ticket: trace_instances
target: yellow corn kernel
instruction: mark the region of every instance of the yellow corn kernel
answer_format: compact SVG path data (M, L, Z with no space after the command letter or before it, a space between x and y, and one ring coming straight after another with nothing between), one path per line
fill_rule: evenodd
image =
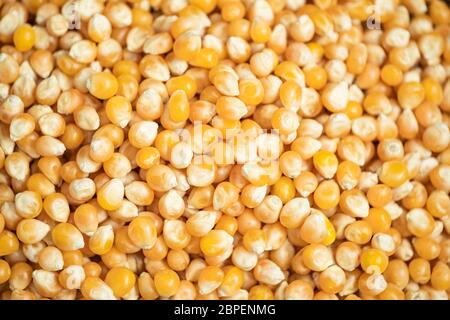
M314 200L318 207L322 209L330 209L334 207L339 203L340 197L340 193L338 184L332 180L324 180L319 184L317 188L314 192Z
M273 300L274 298L274 294L270 288L268 286L264 285L254 285L249 291L249 300Z
M324 68L321 67L316 65L312 65L314 66L308 66L304 68L305 77L306 85L314 89L319 90L323 88L327 82L327 73Z
M239 81L239 98L247 105L257 105L261 103L264 97L264 89L262 83L257 79L243 79Z
M105 283L111 288L114 294L118 299L126 295L134 286L136 281L136 277L134 273L130 270L126 268L122 267L116 267L110 269L106 275L105 279Z
M33 48L34 45L36 40L36 35L34 29L29 24L25 24L20 26L15 30L13 37L14 44L16 49L19 51L24 52L28 51Z
M201 48L196 54L194 58L193 59L189 61L191 65L208 69L210 69L217 65L219 57L216 51L212 49L208 48Z
M10 255L11 254L15 252L19 249L19 241L14 233L10 231L6 230L5 230L0 233L0 256Z
M327 234L325 238L321 243L327 246L328 246L334 243L336 239L336 231L333 225L329 219L327 218L326 217L325 222Z
M188 98L184 90L177 90L172 93L169 99L167 107L169 112L169 116L172 121L177 122L181 122L186 121L189 117L190 108Z
M201 49L201 41L202 41L200 36L193 33L187 32L176 38L173 47L173 51L176 57L183 60L190 61L194 59Z
M60 223L54 227L51 233L52 237L52 241L54 242L55 246L64 251L68 251L80 249L84 247L84 240L82 235L80 231L73 225L69 223Z
M105 100L110 98L116 94L119 85L116 77L112 73L106 72L100 72L98 73L94 73L90 78L87 83L87 87L92 95L100 99L104 99Z
M131 119L131 115L132 109L130 102L124 97L120 96L114 96L107 101L105 106L106 114L109 120L114 124L122 128L126 127ZM108 83L105 83L104 86L108 86ZM95 95L94 93L91 94Z
M364 220L359 220L352 223L351 223L345 228L344 233L345 238L350 241L361 245L365 244L369 242L373 234L373 231L371 226L369 222Z
M209 13L213 11L216 6L217 2L216 0L190 0L189 2L190 4L198 7L204 11L205 13Z
M404 108L410 109L414 109L422 103L425 98L425 90L422 84L417 82L407 82L400 85L397 92L397 98L400 105Z
M290 200L295 197L295 187L294 183L290 178L282 176L273 186L272 189L271 194L278 196L281 200L283 204L287 203Z
M118 179L111 179L102 186L97 192L97 201L100 206L101 207L106 210L111 210L109 211L115 210L119 208L122 202L124 195L124 186L122 182Z
M128 227L128 235L133 243L139 247L143 249L151 249L156 242L157 236L157 231L154 223L152 217L140 216L133 219L130 223Z
M270 37L271 33L271 29L270 27L264 20L260 19L255 19L257 20L252 21L250 28L250 36L254 43L264 43L268 41Z
M39 220L35 219L24 219L19 222L17 226L16 231L17 236L20 241L26 244L33 244L38 242L42 240L46 236L50 229L50 227L45 223Z
M200 247L202 252L207 256L218 256L224 253L228 249L230 249L233 241L233 238L226 232L222 230L211 230L204 236L200 240Z
M97 229L89 239L89 249L94 253L98 255L103 255L109 252L113 246L114 240L114 232L111 226L107 225L106 226L102 226Z
M239 268L235 267L231 267L225 271L225 275L222 283L218 289L218 291L219 295L224 296L231 296L237 292L242 286L244 281L244 277L243 273Z
M323 150L319 150L313 157L313 163L315 168L323 177L328 179L332 178L335 174L338 168L338 161L336 155L328 151Z
M408 171L406 166L403 162L395 160L391 160L393 161L388 161L383 163L380 174L379 173L379 178L383 183L392 188L398 187L408 180Z
M111 288L101 279L97 276L87 276L83 282L81 286L80 290L82 294L86 299L97 300L114 300L115 298L114 294Z
M279 93L281 102L283 106L289 110L293 110L294 111L298 110L299 107L301 103L302 95L302 89L296 82L292 80L288 80L281 85Z
M185 75L181 75L183 76L173 77L166 82L166 86L168 91L168 94L171 95L176 91L179 90L183 90L186 94L188 98L188 99L192 99L196 93L197 91L197 82L189 76Z
M298 129L299 125L299 119L296 113L286 108L280 108L276 111L275 111L272 117L272 127L278 130L282 134L289 134L294 132Z
M403 73L401 69L400 68L393 64L385 64L382 68L380 73L381 79L383 82L390 86L396 86L400 84L402 82L403 78Z
M9 280L9 279L11 275L11 269L8 263L4 260L0 260L0 284L2 284Z
M391 225L391 218L387 211L381 208L371 208L370 207L368 216L365 218L370 225L374 233L382 232L386 232L390 229Z
M198 277L198 282L199 292L201 295L208 294L212 292L218 288L222 283L224 279L225 275L222 269L216 266L208 266L200 271Z
M245 248L249 251L258 254L264 253L266 245L266 241L267 241L265 233L261 230L256 229L252 229L247 231L244 235L243 240L243 244Z
M367 249L362 252L360 260L361 260L361 266L364 271L370 274L379 274L383 273L386 269L388 265L388 258L384 252L378 249Z
M175 271L171 270L163 270L157 272L154 277L154 282L155 288L159 295L166 297L170 297L174 295L178 292L180 285L180 280L178 275Z
M358 102L349 100L351 101L348 101L347 105L344 111L343 112L351 119L353 119L361 117L363 113L363 111L362 107Z

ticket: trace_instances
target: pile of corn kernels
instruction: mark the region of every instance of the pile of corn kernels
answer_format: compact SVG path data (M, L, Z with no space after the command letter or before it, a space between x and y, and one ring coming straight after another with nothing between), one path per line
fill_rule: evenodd
M0 299L353 299L448 299L450 291L450 7L439 0L21 0L0 0Z

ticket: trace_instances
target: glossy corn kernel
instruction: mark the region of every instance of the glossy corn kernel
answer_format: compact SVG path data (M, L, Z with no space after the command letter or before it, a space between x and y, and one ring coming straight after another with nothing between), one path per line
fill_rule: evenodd
M81 289L80 287L81 292L85 298L95 300L111 300L115 299L114 294L111 288L101 279L97 276L88 276L82 284Z
M431 275L431 284L435 289L440 290L447 290L450 286L450 272L449 268L446 264L441 262L437 262L435 266L433 267Z
M168 167L164 165L158 165L160 164L151 166L147 172L146 177L147 182L153 190L161 192L167 191L176 186L177 182L176 177L172 170Z
M18 27L14 33L13 38L14 44L17 50L23 52L29 51L34 45L36 40L36 35L34 29L29 24L25 24L19 27Z
M43 208L48 215L54 220L58 222L67 222L70 212L69 204L66 198L63 194L59 193L54 193L45 197L43 203Z
M420 105L420 104L425 98L425 89L421 83L411 82L401 84L397 92L398 101L403 108L407 108L412 109Z
M51 232L53 242L60 250L67 251L80 249L84 247L84 240L82 235L80 231L73 225L69 223L60 223L53 228Z
M333 263L333 259L332 254L326 246L321 244L311 244L306 246L302 253L303 262L307 268L311 270L321 272L328 268Z
M351 223L345 228L344 233L345 238L350 241L361 245L368 243L373 235L373 231L371 226L369 222L363 220L359 220L352 223Z
M114 124L122 128L126 126L131 119L131 112L132 110L130 102L125 98L121 96L116 96L111 98L107 101L105 106L106 114L109 120ZM107 99L113 91L107 92L109 89L106 87L109 85L106 79L101 79L104 92L102 93L104 98L102 99ZM91 80L94 81L94 79ZM110 85L113 86L113 84ZM95 95L95 93L92 94Z
M111 249L113 245L114 241L114 234L113 230L111 226L101 226L93 233L89 240L89 249L94 253L98 255L102 255L108 253Z
M403 78L403 74L401 69L395 65L393 64L387 64L383 66L383 67L380 74L382 81L391 86L396 86L400 84Z
M196 54L195 59L194 57L191 61L190 59L190 64L196 67L200 67L208 69L210 69L217 65L219 57L216 51L212 49L208 48L201 48Z
M222 283L224 279L225 274L221 268L214 266L210 266L201 270L198 276L198 280L199 292L201 295L210 293L218 288Z
M288 109L289 110L298 110L298 107L300 104L302 96L302 90L300 86L295 82L292 79L291 81L287 81L282 84L279 90L280 99L284 107Z
M34 219L23 219L18 223L16 231L17 237L20 241L26 244L33 244L38 242L42 240L47 234L50 231L50 227L42 221Z
M115 95L118 89L118 82L116 78L113 74L106 72L102 72L98 73L94 73L89 80L87 84L88 89L91 94L96 97L100 99L106 99L110 98Z
M170 297L177 293L179 289L180 285L180 280L178 274L172 270L164 270L156 273L154 277L154 282L155 288L159 295L166 297Z
M310 87L314 89L319 90L323 88L327 82L327 74L325 70L321 67L317 66L312 66L304 69L305 74L305 78L306 84Z
M338 184L332 180L325 180L319 184L314 192L314 200L317 205L322 209L330 209L336 206L339 202L340 197Z
M255 20L251 22L250 31L250 38L256 43L264 43L268 41L270 37L271 31L270 26L263 20Z
M221 296L231 296L237 292L242 286L244 280L243 275L243 273L239 268L235 267L229 267L225 272L224 278L219 288L218 289L218 294Z
M205 236L201 238L200 243L200 247L203 253L207 256L218 256L224 253L228 249L229 249L232 243L232 238L229 234L222 230L212 230L205 235Z
M367 218L366 216L366 220L370 225L374 233L381 232L387 232L389 229L391 225L391 218L388 212L385 210L381 208L371 208L369 211Z
M272 291L268 286L264 285L255 285L250 289L249 294L249 300L273 300L274 296L273 292Z
M144 147L139 150L136 154L136 162L138 166L144 169L148 169L155 164L159 164L160 155L159 150L154 147Z
M338 168L338 161L336 156L333 153L323 150L318 151L313 157L313 163L316 170L325 178L329 179L333 177L336 172Z
M130 270L126 268L120 267L111 268L106 275L105 279L105 283L111 288L114 294L117 298L121 298L125 295L133 288L136 281L136 277L134 273Z
M335 238L335 230L333 226L326 216L322 213L317 211L313 211L305 220L300 229L300 236L305 242L310 243L322 243L326 245L329 245L334 242Z
M290 179L286 177L281 177L272 187L272 194L278 196L283 204L287 203L290 200L294 198L295 194L295 187L294 182Z
M150 217L140 216L142 217L137 217L130 222L128 229L128 235L133 243L138 246L144 249L150 249L155 244L157 235L156 233L156 229L155 225L153 221Z
M181 90L177 90L170 96L167 107L169 114L170 119L175 122L179 122L186 121L189 117L189 113L190 109L189 104L188 97L185 91Z
M0 233L0 256L3 256L11 254L15 252L19 249L19 242L16 235L9 231L5 230Z
M412 260L411 260L408 266L409 272L412 279L416 282L422 284L426 283L430 280L431 274L431 268L429 263L426 259L417 258Z
M381 181L388 186L393 188L398 187L408 180L408 172L406 166L400 161L393 160L383 163L379 177Z
M384 272L388 265L388 259L386 255L381 250L375 249L368 249L362 251L361 258L361 266L365 272L370 273L370 274L375 273L379 274Z
M0 260L0 284L2 284L9 280L9 279L11 275L11 269L8 263L4 260Z
M347 279L344 271L338 266L331 266L323 271L320 275L319 279L319 283L320 289L326 293L333 294L337 293L342 290L344 286Z
M382 207L389 203L392 199L392 189L387 186L388 185L382 184L376 184L368 189L367 196L370 205L376 208Z
M119 208L122 202L124 195L124 188L123 184L120 180L116 179L112 179L104 184L98 191L97 196L97 201L100 206L101 207L106 210L115 210Z
M194 98L192 97L196 94L197 88L197 84L194 79L188 76L184 75L183 76L175 77L171 78L166 84L166 85L169 95L172 95L175 91L179 90L183 90L185 92L189 99Z

